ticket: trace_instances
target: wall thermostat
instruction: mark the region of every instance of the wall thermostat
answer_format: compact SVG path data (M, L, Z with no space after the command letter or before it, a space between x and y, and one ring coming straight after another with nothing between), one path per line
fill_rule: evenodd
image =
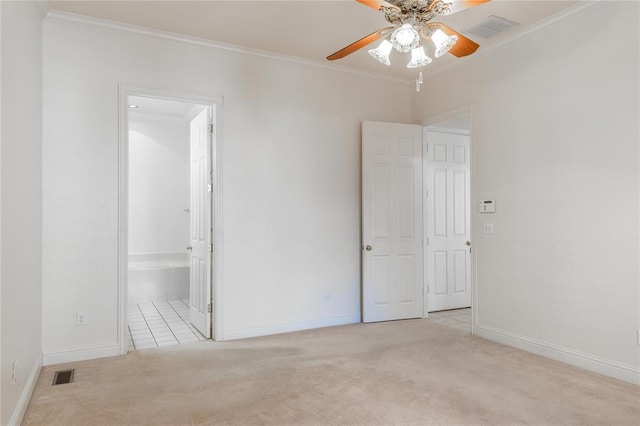
M485 200L480 200L479 203L479 212L482 213L495 213L495 208L496 202L495 204L495 199L489 199Z

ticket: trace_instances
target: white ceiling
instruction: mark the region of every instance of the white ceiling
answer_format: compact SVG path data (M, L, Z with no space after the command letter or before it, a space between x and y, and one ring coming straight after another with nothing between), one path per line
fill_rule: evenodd
M362 37L388 25L382 13L351 0L327 0L195 1L129 1L101 0L75 1L48 1L52 10L68 12L210 40L285 55L320 61L324 61L327 56ZM515 21L522 25L488 39L474 36L469 37L481 45L478 52L515 35L535 24L579 2L573 1L494 0L445 17L439 20L460 32L478 23L492 14ZM407 79L415 77L415 72L404 68L409 57L400 59L400 54L392 54L390 67L378 63L369 56L366 48L340 60L332 62L338 65ZM446 55L424 69L433 72L465 59Z

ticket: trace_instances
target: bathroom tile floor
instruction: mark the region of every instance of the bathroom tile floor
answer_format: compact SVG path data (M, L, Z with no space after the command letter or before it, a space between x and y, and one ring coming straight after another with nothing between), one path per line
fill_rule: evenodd
M467 333L471 333L471 308L464 308L460 309L456 309L435 312L431 312L427 315L429 320L463 331Z
M189 321L189 309L188 300L177 299L164 302L152 302L129 305L128 316L128 351L193 342L205 339Z

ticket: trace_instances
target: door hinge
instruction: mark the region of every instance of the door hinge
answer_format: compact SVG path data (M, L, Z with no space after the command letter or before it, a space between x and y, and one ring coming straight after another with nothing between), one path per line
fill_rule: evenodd
M428 246L430 242L429 238L427 237L426 241L426 245Z
M428 285L427 284L426 290L428 295L430 293L430 289Z
M212 312L212 307L211 303L208 303L207 308L207 312L210 313Z
M209 183L207 186L207 191L208 193L212 193L213 191L213 183Z
M215 133L214 132L214 125L212 124L208 124L208 132L211 134Z
M429 144L427 143L425 143L425 151L427 151L428 153L429 149Z
M425 190L425 198L428 198L429 194L429 191L427 190Z
M210 243L207 245L207 249L208 253L212 253L213 249L213 247L212 243Z

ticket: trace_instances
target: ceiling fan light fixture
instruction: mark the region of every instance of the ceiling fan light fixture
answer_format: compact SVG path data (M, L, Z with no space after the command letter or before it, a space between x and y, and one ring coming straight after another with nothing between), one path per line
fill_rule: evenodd
M407 64L407 68L419 68L427 65L431 63L432 59L426 55L422 46L419 46L411 51L411 61Z
M418 33L411 24L405 23L393 32L390 38L393 46L395 50L402 53L406 53L417 47L420 41L420 37Z
M443 55L449 51L456 43L458 39L457 35L449 36L441 30L437 29L431 36L431 40L433 41L435 47L435 51L434 56L437 58Z
M367 52L375 59L381 63L385 65L390 65L389 54L393 46L389 41L385 39L381 43L377 48L371 49Z

